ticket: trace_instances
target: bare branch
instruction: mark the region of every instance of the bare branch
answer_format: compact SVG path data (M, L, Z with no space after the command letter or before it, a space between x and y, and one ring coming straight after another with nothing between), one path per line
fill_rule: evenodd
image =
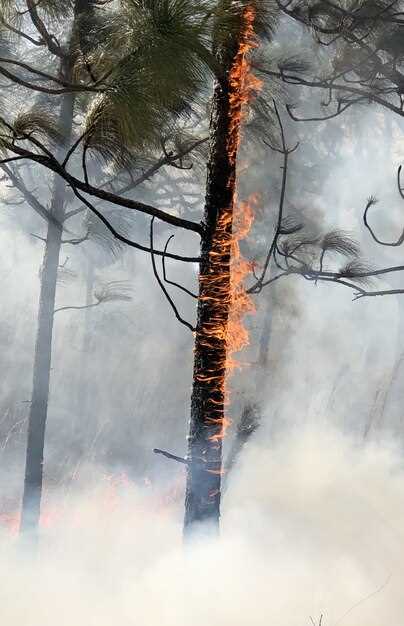
M370 233L373 240L377 243L383 246L390 247L397 247L401 245L404 241L404 228L399 238L395 241L389 242L381 240L375 233L369 223L368 219L368 215L369 209L373 206L378 202L375 197L371 196L368 200L366 206L363 216L363 221L365 226ZM401 175L401 165L398 169L398 180L397 178L399 192L404 199L404 196L402 192L400 179Z
M299 144L296 144L295 148L290 149L287 147L283 123L277 106L274 99L273 103L280 130L282 147L279 151L283 156L282 177L282 181L278 212L278 217L274 235L266 257L262 271L255 284L247 290L248 293L260 293L268 270L268 268L279 238L282 232L282 225L288 173L288 163L289 155L296 150Z
M156 455L157 454L161 455L171 460L173 460L182 464L189 465L189 461L185 458L174 455L170 453L154 447L153 451Z
M63 240L62 239L61 244L66 245L64 244L74 245L78 245L88 240L89 240L89 236L90 234L88 230L85 235L82 236L84 237L73 239L67 240Z
M168 284L175 286L193 298L198 299L198 295L193 293L182 285L173 281L169 280L166 273L166 259L167 249L170 242L174 237L172 234L168 239L165 245L164 252L162 258L163 275L164 281Z
M93 308L100 305L103 301L100 301L86 305L78 306L66 306L58 308L54 310L54 314L61 311L72 310L82 310L86 309Z
M174 312L176 319L185 326L194 333L196 329L188 322L182 318L178 311L175 304L164 285L161 279L157 270L154 253L154 217L152 217L150 224L150 247L151 257L153 272L160 287L162 291Z
M15 187L20 191L28 204L47 222L51 222L61 230L63 229L63 225L59 223L48 209L43 205L39 201L32 192L29 191L18 174L14 173L12 169L5 165L3 160L1 166L1 168L12 182Z
M354 103L372 101L380 105L403 117L404 112L401 106L399 107L393 104L374 91L367 89L363 89L344 83L336 83L334 77L329 78L309 80L294 74L290 74L280 71L269 70L265 68L257 66L256 69L265 75L273 78L277 78L287 84L316 88L323 90L345 93L357 96L356 100L346 102L347 107ZM397 88L380 90L382 95L387 95L390 93L397 93ZM311 121L321 121L328 118L312 118ZM295 121L308 121L297 117ZM335 117L335 114L330 117ZM341 105L343 104L341 99Z
M117 194L125 194L134 189L151 178L160 170L165 166L169 164L169 162L166 156L162 156L151 166L137 178L133 180L116 191ZM170 157L170 161L178 160L186 156L199 146L207 142L209 138L205 137L197 141L187 148L173 156ZM66 166L71 154L84 137L84 134L75 142L73 150L71 148L62 165ZM67 213L65 220L74 216L85 210L85 207L80 207ZM111 179L102 184L101 187L105 187L111 184ZM97 202L95 206L99 205Z
M73 192L80 201L86 205L88 209L94 213L112 234L115 238L129 246L145 252L151 252L151 248L138 243L131 240L117 232L113 226L100 211L99 211L85 198L77 190L73 185L72 188ZM164 256L177 260L187 262L199 262L199 257L188 257L167 253ZM164 255L164 251L155 250L153 254L160 256Z
M56 56L60 58L65 58L66 54L62 49L53 35L49 33L44 23L40 17L37 11L38 3L33 0L26 0L28 11L32 22L39 34L46 44L50 52Z
M101 93L106 90L89 85L75 84L69 84L65 87L57 88L48 87L31 82L24 79L11 72L5 68L0 66L0 73L14 83L31 90L50 95L60 95L70 93L77 93L86 92ZM53 77L50 79L55 82L61 82Z
M78 90L87 90L88 87L92 91L94 90L94 86L84 84L80 83L76 84L73 84L65 80L61 77L50 74L32 66L22 61L15 59L3 57L0 57L0 63L12 65L23 69L36 76L44 79L48 81L53 82L66 88L66 89L75 91ZM96 89L95 89L95 91L101 91Z
M289 115L293 121L298 122L320 122L329 120L334 118L338 116L347 110L351 106L356 102L349 102L342 106L338 106L337 111L331 114L325 116L305 117L298 117L293 113L293 109L290 105L286 105L287 110Z
M0 22L4 25L7 30L27 40L31 43L36 46L43 46L45 45L43 39L37 40L28 35L20 30L16 28L11 24L6 21L2 15L0 15Z
M30 233L32 237L33 237L39 240L44 243L46 243L46 238L45 238L34 233Z
M157 218L165 222L178 227L198 233L199 235L203 235L203 228L202 224L183 219L165 212L157 208L110 192L104 189L95 187L77 178L68 172L53 156L39 140L31 136L27 136L23 138L31 142L46 154L39 154L30 151L10 142L4 142L10 151L31 161L38 163L62 177L73 189L79 190L89 195L118 206L138 211ZM2 120L6 126L12 128L9 124Z

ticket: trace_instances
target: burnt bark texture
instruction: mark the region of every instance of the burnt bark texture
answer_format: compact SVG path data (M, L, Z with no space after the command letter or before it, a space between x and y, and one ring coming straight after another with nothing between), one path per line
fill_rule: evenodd
M22 534L36 535L39 523L43 485L43 473L45 438L48 410L51 368L53 326L60 253L62 242L62 226L65 215L66 184L62 177L55 175L54 179L49 212L50 212L43 261L40 274L40 287L38 321L33 368L33 383L28 422L28 432L20 530ZM60 63L60 74L71 83L76 51L80 42L80 33L83 15L91 6L90 0L76 0L74 20L68 51ZM61 100L59 115L59 124L63 134L63 143L59 149L59 156L63 155L71 140L74 111L74 94L65 94Z
M231 77L231 71L239 51L240 35L228 35L228 38L217 50L216 54L221 70L221 75L215 85L210 126L210 152L207 168L207 185L204 218L204 234L202 238L199 283L199 295L195 338L193 383L188 441L187 472L185 504L184 535L188 536L202 525L211 532L217 532L219 528L222 466L222 439L225 416L226 395L225 386L227 342L227 332L231 299L230 269L233 208L236 178L236 155L231 147L232 122L231 99L234 93Z

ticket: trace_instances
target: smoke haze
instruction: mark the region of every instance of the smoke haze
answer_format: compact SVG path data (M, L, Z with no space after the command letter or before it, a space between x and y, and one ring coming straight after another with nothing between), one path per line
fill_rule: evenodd
M90 626L118 623L125 625L138 623L163 626L194 624L253 625L301 626L324 615L324 625L377 626L384 622L398 626L404 608L401 588L403 555L404 490L403 465L397 450L392 444L358 446L350 438L330 429L321 431L318 427L295 430L274 445L264 441L250 443L224 502L222 538L215 542L204 542L182 549L180 533L180 500L162 498L151 486L142 487L133 483L106 480L99 476L98 486L83 489L54 504L61 517L43 529L41 559L31 561L22 556L4 533L2 539L2 561L1 614L6 623L27 626L80 623Z
M245 400L256 390L250 373L257 359L257 344L267 302L272 307L268 373L261 387L263 414L260 427L248 443L228 480L223 506L221 540L200 540L184 549L181 537L184 476L180 466L152 453L154 446L185 456L192 369L192 335L176 321L154 279L148 256L131 250L105 258L87 243L83 251L65 250L66 267L57 291L58 306L82 305L99 281L123 280L131 284L132 302L108 303L92 310L58 312L55 323L45 469L45 493L41 527L40 558L23 554L16 538L23 477L27 417L31 388L42 242L31 234L44 235L41 219L18 209L3 208L0 215L1 296L0 513L1 553L0 620L8 626L190 626L310 626L310 615L317 626L323 613L322 626L402 626L404 610L402 583L404 572L403 362L404 298L364 299L352 304L352 293L341 286L306 283L300 277L287 278L257 298L258 314L250 319L251 345L243 357L246 366L232 378L232 415L235 425ZM311 165L319 192L302 191L298 163L310 160L311 132L288 124L289 140L301 139L301 148L293 157L290 191L290 205L323 232L335 227L350 231L361 244L363 254L379 267L400 262L400 252L381 251L364 232L360 218L368 195L377 194L382 202L371 217L387 239L401 229L402 208L394 186L395 166L403 160L402 131L396 120L389 129L386 114L368 108L363 115L347 115L332 160L326 149ZM267 151L252 173L271 209L277 206L280 161ZM169 263L170 278L195 287L196 268ZM195 254L195 237L178 234L172 248L186 254ZM196 304L180 293L175 299L184 317L192 321ZM234 427L225 443L226 453L234 435ZM141 224L140 233L147 242L147 227ZM163 231L157 242L162 248L167 234Z

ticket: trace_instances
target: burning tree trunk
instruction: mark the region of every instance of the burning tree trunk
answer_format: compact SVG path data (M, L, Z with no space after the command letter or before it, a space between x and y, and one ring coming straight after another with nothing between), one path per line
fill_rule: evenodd
M225 415L226 399L226 382L231 334L231 310L234 303L234 287L232 283L231 262L237 243L233 234L233 221L236 204L236 165L244 107L251 91L247 54L255 44L254 30L255 10L251 5L244 9L241 15L239 33L228 36L228 40L217 49L217 58L221 68L221 78L216 81L210 130L211 139L204 221L205 229L201 247L198 312L195 342L193 385L188 443L187 475L184 530L186 535L198 524L206 522L214 529L218 529L220 514L222 459L222 439L228 422Z

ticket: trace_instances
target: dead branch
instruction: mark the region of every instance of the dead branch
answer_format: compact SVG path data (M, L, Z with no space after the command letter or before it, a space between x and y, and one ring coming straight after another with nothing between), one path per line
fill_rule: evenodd
M156 163L151 166L138 177L132 180L115 191L116 194L125 194L134 189L151 178L165 166L169 164L169 162L180 160L189 154L194 150L208 141L207 136L196 141L187 148L169 157L169 161L164 155L157 160ZM83 138L83 134L75 143L69 151L62 165L66 166L71 154L77 147ZM64 220L66 220L76 215L85 210L86 206L82 206L67 213ZM111 185L112 190L112 182L116 179L114 178L104 182L100 187L102 188ZM99 202L94 204L97 206L101 203Z
M151 252L151 248L138 243L129 239L118 232L102 213L95 208L86 198L80 194L74 186L72 186L73 192L79 200L87 206L100 220L112 234L117 239L130 247L146 252ZM167 253L166 256L175 260L178 260L186 262L199 262L199 257L188 257ZM165 252L157 250L154 250L154 255L163 256Z
M182 285L174 281L168 280L166 272L166 255L168 246L170 242L174 237L172 234L168 239L165 245L162 258L163 277L165 282L174 286L181 290L188 295L195 299L198 299L198 295L192 292Z
M171 460L173 460L180 463L188 465L189 461L185 458L174 455L170 453L154 447L153 451L155 454L159 454Z
M202 236L203 232L203 227L200 223L196 223L165 212L155 207L109 192L104 189L96 187L79 179L68 172L49 151L39 140L31 135L24 134L21 139L31 143L40 150L44 154L39 154L26 149L19 146L16 140L12 141L4 140L5 147L13 153L45 167L49 170L60 176L73 188L77 191L79 190L89 195L114 205L138 211L145 214L155 217L167 223L177 227L192 231ZM13 133L13 127L4 120L2 120L5 126ZM2 159L0 165L4 164Z
M181 317L175 304L164 285L164 284L160 277L156 266L154 248L154 216L150 223L150 249L153 272L160 287L171 307L174 312L176 319L182 324L188 328L191 332L195 332L196 329L188 322Z
M286 141L283 123L277 106L275 100L272 100L280 131L281 141L281 148L274 147L267 143L267 146L283 155L282 178L281 191L280 195L277 222L274 235L265 260L262 271L256 282L247 292L256 294L261 292L266 275L269 267L270 261L277 246L278 239L282 232L282 227L284 207L286 192L286 188L288 176L288 163L289 155L293 153L298 147L298 143L292 148L288 148Z
M86 234L79 238L67 240L61 240L61 244L66 245L64 244L74 245L78 245L88 240L89 240L90 234L91 233L87 230Z

